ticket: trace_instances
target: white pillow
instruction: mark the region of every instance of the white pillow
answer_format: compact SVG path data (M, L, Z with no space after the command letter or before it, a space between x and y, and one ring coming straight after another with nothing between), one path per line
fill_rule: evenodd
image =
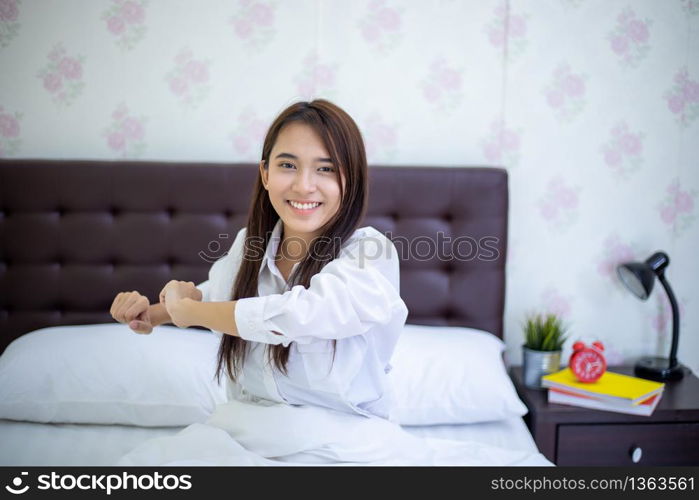
M0 357L0 418L48 423L78 423L121 424L143 426L180 426L205 421L218 404L227 401L227 377L222 376L220 386L214 378L219 337L211 332L167 326L157 326L149 336L132 332L125 324L112 324L48 327L26 334L14 340Z
M501 340L489 332L464 327L423 326L406 324L390 362L393 368L389 373L395 393L395 404L391 418L403 425L426 425L471 423L501 420L527 414L527 407L519 398L501 357L506 345Z

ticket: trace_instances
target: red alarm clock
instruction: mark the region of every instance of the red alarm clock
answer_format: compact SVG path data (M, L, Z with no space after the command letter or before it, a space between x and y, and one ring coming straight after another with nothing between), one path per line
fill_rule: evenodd
M590 383L595 382L603 375L606 370L607 366L605 358L603 354L604 348L603 344L597 341L593 342L591 346L586 346L583 342L579 341L572 346L574 351L569 360L569 366L572 371L580 382Z

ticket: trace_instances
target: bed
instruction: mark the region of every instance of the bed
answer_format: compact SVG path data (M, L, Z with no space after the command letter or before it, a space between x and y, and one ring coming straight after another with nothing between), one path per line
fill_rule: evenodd
M115 325L108 312L112 299L119 291L138 290L154 302L160 289L170 278L203 283L212 263L226 252L246 218L251 187L258 170L256 164L228 164L0 159L0 349L31 332L72 326ZM372 166L370 170L369 206L363 225L372 225L392 240L401 257L401 294L409 310L406 328L414 328L406 338L422 345L440 345L453 356L456 343L478 338L498 354L488 362L501 378L506 372L502 361L508 202L507 172L501 168L467 167ZM21 418L21 414L0 414L0 465L114 465L130 451L155 439L177 436L188 425L132 425ZM509 407L496 415L467 418L404 419L400 425L412 436L443 442L476 443L518 453L504 465L553 465L540 454L521 416L526 412L520 401L509 401ZM458 377L469 377L469 373L436 374L436 362L414 377L450 378L452 386L432 391L439 397L441 390L459 391ZM403 390L415 400L421 382L416 379ZM403 364L411 362L406 347ZM463 344L462 350L472 350L474 344ZM0 373L0 384L11 385Z
M4 420L0 424L0 441L3 445L0 455L0 466L108 466L116 464L118 459L138 445L153 437L171 436L180 431L182 427L159 427L153 428L117 425L75 424L45 424ZM442 437L466 441L470 440L530 453L536 453L536 447L526 426L520 418L515 417L505 420L464 425L410 426L405 429L416 435Z

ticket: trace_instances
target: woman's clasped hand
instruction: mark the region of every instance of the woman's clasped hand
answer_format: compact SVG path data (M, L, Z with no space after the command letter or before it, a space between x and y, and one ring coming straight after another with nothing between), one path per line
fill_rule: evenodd
M176 326L184 328L191 326L191 316L188 312L187 306L189 300L202 301L202 293L191 281L187 282L183 281L172 280L165 285L159 295L159 302L164 305L170 317L172 323Z
M153 326L150 314L150 306L148 298L136 291L118 293L110 309L111 316L117 321L128 325L134 332L142 334L148 334L152 332Z
M150 334L156 325L171 321L175 326L182 327L191 326L191 315L187 306L190 301L202 301L202 292L191 282L172 280L164 286L159 295L159 302L164 307L165 312L159 309L153 310L147 297L136 291L122 292L117 294L110 308L110 314L116 321L128 325L130 329L139 334Z

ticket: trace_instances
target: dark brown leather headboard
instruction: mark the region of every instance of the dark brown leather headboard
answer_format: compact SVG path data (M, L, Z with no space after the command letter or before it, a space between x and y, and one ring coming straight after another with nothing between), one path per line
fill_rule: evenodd
M153 302L168 279L204 282L212 262L225 254L238 230L245 225L251 187L258 172L257 164L230 164L0 159L0 350L24 333L46 326L113 322L107 311L118 291L139 290ZM371 225L391 238L401 255L401 294L409 309L408 324L465 326L487 330L502 338L507 240L508 182L506 170L497 168L372 166L370 170L369 210L362 226Z

